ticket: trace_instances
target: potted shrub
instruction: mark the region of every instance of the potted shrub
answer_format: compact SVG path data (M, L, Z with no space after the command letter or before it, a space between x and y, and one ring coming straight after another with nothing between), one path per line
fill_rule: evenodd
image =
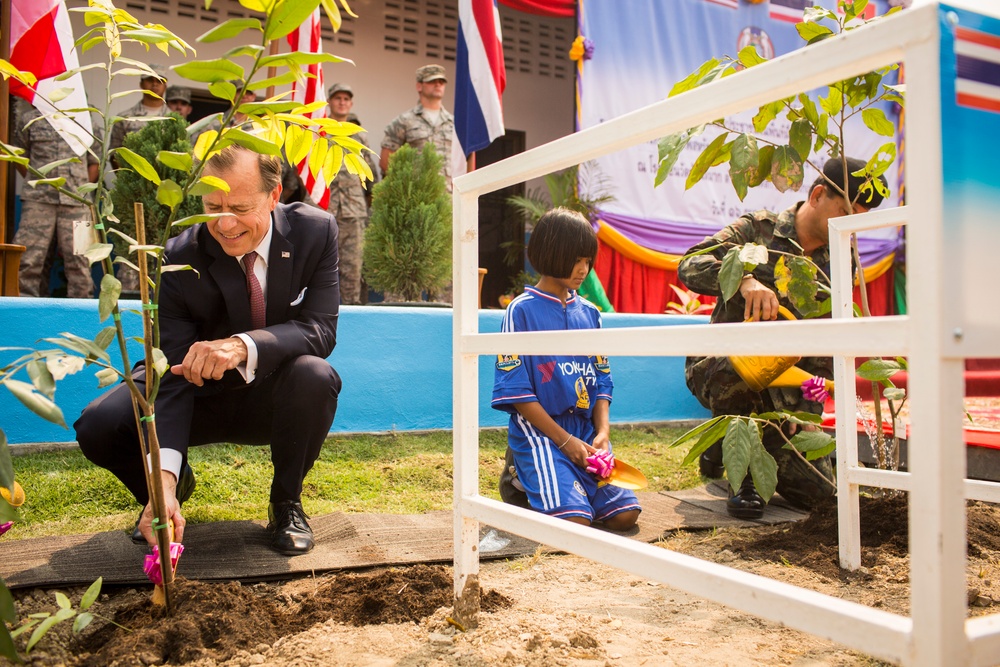
M363 275L370 287L407 302L420 301L424 292L431 297L448 284L451 274L451 202L441 170L442 158L431 144L426 144L420 153L406 144L391 156L387 176L373 190L371 222L366 232L363 256Z

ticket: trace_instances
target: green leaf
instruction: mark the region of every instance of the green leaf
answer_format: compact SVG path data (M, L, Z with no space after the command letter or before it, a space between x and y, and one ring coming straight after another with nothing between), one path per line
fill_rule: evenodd
M300 66L322 63L339 63L344 62L353 64L353 61L326 53L315 53L297 51L293 52L264 57L259 60L259 67L274 66L291 66L295 65Z
M199 196L218 190L228 193L230 192L230 185L224 180L218 177L206 175L201 177L195 187L203 186L208 189L206 193L199 193Z
M771 454L766 451L762 444L757 429L753 427L750 449L749 471L752 476L756 490L765 501L769 501L776 490L777 478L777 463Z
M152 350L152 365L161 378L169 369L170 365L165 355L161 349L154 347Z
M113 249L113 245L111 244L93 243L84 253L84 255L88 260L91 265L100 262L109 257Z
M55 591L54 595L56 599L57 605L62 609L71 609L72 607L71 601L69 599L65 594L59 591Z
M774 154L774 146L768 144L760 148L758 152L758 164L755 172L748 182L748 186L752 188L759 185L769 178Z
M59 338L43 338L44 341L54 344L69 350L77 352L83 356L88 357L95 357L110 363L110 358L106 351L98 347L91 341L71 333L66 332L62 332Z
M248 149L261 154L280 156L280 146L256 136L247 133L237 128L231 128L226 131L224 137L230 140L234 143Z
M818 425L822 423L822 415L806 411L791 411L783 413L783 416L792 423L805 425L810 424Z
M230 19L215 27L198 37L196 41L203 43L211 43L235 37L248 29L262 30L259 20L255 18L244 18L240 19Z
M804 119L798 119L792 122L789 131L789 144L798 154L801 158L805 159L809 157L812 141L812 127L808 121Z
M0 485L8 489L12 488L15 477L10 451L5 433L0 428Z
M887 118L882 110L877 108L869 108L862 111L862 117L865 125L873 131L880 135L890 137L895 136L895 127L891 121Z
M19 401L34 413L50 422L67 428L62 412L55 403L43 395L35 392L31 384L11 379L5 379L0 384L4 384Z
M112 341L114 341L117 332L115 326L108 326L101 330L94 338L93 342L95 346L106 351Z
M887 387L883 389L883 397L890 401L900 401L906 398L906 390L902 388L892 387Z
M654 183L654 187L658 186L664 182L668 176L670 171L684 149L692 137L687 130L686 131L670 135L659 140L658 145L659 164Z
M100 577L92 583L82 597L79 607L81 611L86 611L97 599L100 593L103 582L103 577Z
M68 158L62 159L51 162L40 167L38 167L38 171L43 175L47 175L52 170L60 166L70 163L79 163L80 159L76 156Z
M677 447L685 444L699 437L705 432L724 419L726 417L719 416L702 423L683 434L668 445L669 448Z
M760 439L756 427L749 424L741 418L735 417L729 422L722 445L723 455L723 461L730 484L735 492L739 489L750 465L754 439L759 443Z
M250 87L253 90L263 90L271 86L278 87L286 85L301 79L305 76L299 72L289 71L279 75L251 82Z
M683 462L683 465L688 465L694 462L704 452L710 447L724 437L728 426L728 420L724 417L718 417L713 420L714 424L702 433L695 445L688 452Z
M161 150L157 155L157 160L162 164L167 167L181 171L186 173L190 171L193 165L193 161L191 155L186 153Z
M723 64L718 59L712 58L701 65L700 67L685 78L674 85L669 92L668 97L672 97L702 85L716 68Z
M789 145L775 147L771 167L771 180L778 192L784 192L790 189L796 191L801 187L804 178L803 163L798 153Z
M258 44L247 44L234 47L223 54L223 58L228 59L232 59L237 57L246 56L256 58L256 56L264 50L264 47Z
M78 615L74 621L73 626L73 632L78 635L84 629L94 620L94 616L88 612L86 612Z
M826 448L834 438L824 431L818 430L813 431L799 430L791 439L791 446L804 453Z
M0 578L0 625L4 622L9 623L16 623L17 616L13 597L2 578Z
M277 5L267 19L264 29L264 41L270 41L283 38L302 24L319 6L319 0L285 0Z
M829 28L814 22L798 22L795 27L800 36L808 45L825 39L834 35L833 31Z
M878 382L889 379L904 368L895 360L875 359L870 359L861 364L855 373L860 377L866 380Z
M296 165L300 163L308 154L312 143L312 133L296 125L291 124L287 127L284 148L289 164Z
M50 399L54 399L54 394L56 387L55 381L47 365L43 359L35 359L26 364L25 369L35 388L41 393ZM0 486L6 486L1 483Z
M803 13L803 21L808 22L817 22L824 19L828 19L833 21L837 21L837 16L831 11L819 6L814 6L812 7L806 7Z
M217 81L212 83L208 86L210 93L214 96L218 98L233 102L238 91L236 85L228 81Z
M843 94L834 86L830 86L826 97L819 96L820 107L830 116L837 116L843 108Z
M105 388L114 384L116 384L121 376L115 369L109 368L101 368L95 373L95 377L98 381L98 388Z
M745 67L748 68L767 62L766 58L761 57L756 48L756 46L752 44L748 44L739 51L737 58L740 63Z
M243 68L230 60L220 58L206 61L193 61L177 65L173 69L179 76L198 82L209 83L244 78L245 73Z
M759 153L755 136L743 133L736 137L730 149L730 177L734 187L741 201L745 199L748 189L748 184L756 175L759 159Z
M176 220L172 223L172 227L181 228L208 221L209 220L226 215L227 214L197 214Z
M61 620L55 616L50 616L44 620L36 627L29 640L26 646L26 651L30 652L32 649L38 642L48 631L53 626Z
M170 179L165 179L159 185L156 192L156 198L157 202L172 209L175 208L183 202L184 196L182 189L177 183Z
M722 147L730 133L722 132L705 148L695 161L689 173L685 183L685 189L689 189L695 184L700 181L707 171L713 164L722 151Z
M780 101L774 102L762 105L753 119L754 129L759 133L763 133L771 122L774 120L784 107L784 104Z
M34 188L43 185L49 185L56 188L59 188L64 186L66 182L66 177L58 177L56 178L47 178L30 180L26 181L28 185ZM10 160L13 161L17 160Z
M743 264L739 257L739 247L733 247L728 250L722 261L719 276L720 287L722 291L723 298L726 302L737 293L744 274L743 269Z
M99 296L99 321L103 322L111 315L118 301L122 288L121 282L112 274L106 272L101 281L101 288Z
M795 308L805 317L814 316L817 309L816 296L818 287L817 278L817 268L815 264L804 257L792 256L782 256L776 264L775 271L776 280L775 285L781 295L789 300Z
M159 185L161 181L160 177L150 163L143 157L124 147L116 148L116 155L127 163L135 171L145 179Z

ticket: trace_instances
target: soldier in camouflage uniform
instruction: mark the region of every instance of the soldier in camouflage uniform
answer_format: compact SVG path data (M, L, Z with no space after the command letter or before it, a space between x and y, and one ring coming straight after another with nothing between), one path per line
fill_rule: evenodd
M443 158L442 172L445 177L448 192L452 192L451 159L451 144L454 131L454 117L442 105L446 82L445 68L440 65L430 64L416 69L416 87L419 97L419 104L411 109L402 113L387 126L381 146L380 166L383 174L387 174L390 155L406 143L411 146L419 152L427 142L432 143Z
M361 274L364 231L367 225L369 215L365 187L359 177L349 172L343 165L330 186L328 210L334 216L339 228L340 272L341 304L362 305L362 283ZM330 110L330 117L341 122L347 122L353 103L353 91L349 85L336 83L328 88L328 102ZM374 157L375 153L369 151L363 154L375 176L380 172ZM351 137L367 146L367 132L361 131Z
M140 87L144 92L141 100L134 105L119 114L124 120L118 122L113 126L110 137L109 148L114 149L122 147L126 135L141 130L144 126L146 121L134 120L126 120L129 118L151 116L165 116L171 111L163 98L166 93L167 81L167 70L159 64L150 64L149 66L158 76L145 76L140 79ZM112 156L112 162L117 163L116 159Z
M711 317L711 323L742 322L749 318L770 320L777 319L779 304L800 316L791 302L778 294L775 286L774 265L781 255L770 251L768 264L761 264L744 276L738 292L727 302L722 301L719 275L723 257L730 248L750 243L762 245L773 251L806 256L829 276L828 219L847 213L842 196L821 177L809 189L808 199L778 214L768 211L759 211L741 216L737 221L690 249L678 268L679 279L692 290L719 298ZM761 392L754 391L742 380L726 357L688 357L685 369L687 385L696 397L714 415L746 415L777 410L805 411L820 414L823 406L805 399L800 388L768 388ZM777 491L792 504L809 508L835 494L831 464L827 458L814 461L811 466L795 453L783 448L785 441L773 427L764 428L763 445L778 463ZM760 518L763 514L765 502L757 493L749 473L740 490L728 500L729 514L743 518ZM869 201L867 192L858 197L858 191L865 180L851 175L848 190L856 212L862 212L880 205L883 197L875 191ZM803 358L797 365L810 374L832 380L832 358ZM722 475L721 446L717 442L701 459L702 474L718 477ZM823 168L826 178L842 187L844 182L843 166L839 159L830 159ZM861 170L866 165L862 160L848 159L849 172ZM783 428L787 438L794 433L795 425L786 423ZM700 256L692 253L717 245L714 250Z
M48 296L41 293L48 280L43 274L47 255L54 239L58 251L62 254L68 286L66 295L72 298L90 298L94 290L89 261L85 257L73 253L73 221L78 220L90 221L90 209L47 185L32 187L26 184L21 193L22 207L19 227L13 242L27 247L20 260L19 289L23 296ZM49 122L43 119L27 124L42 115L37 109L22 99L15 98L11 144L23 148L32 166L37 168L58 160L77 157L76 153ZM98 159L88 152L83 162L70 162L56 167L47 174L48 178L66 178L65 188L73 190L98 178ZM23 167L17 166L22 175L27 174Z

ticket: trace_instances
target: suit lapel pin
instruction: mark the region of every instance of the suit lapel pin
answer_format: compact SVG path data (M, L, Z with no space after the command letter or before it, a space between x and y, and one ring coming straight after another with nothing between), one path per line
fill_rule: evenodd
M290 258L290 252L286 251L282 251L281 253L281 257L284 258Z

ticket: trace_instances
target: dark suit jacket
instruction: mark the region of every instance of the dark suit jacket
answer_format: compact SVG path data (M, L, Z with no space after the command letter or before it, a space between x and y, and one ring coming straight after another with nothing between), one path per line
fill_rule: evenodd
M273 232L268 261L266 329L252 330L245 275L235 257L227 256L203 224L193 226L166 244L165 264L188 265L196 269L163 273L159 307L161 347L171 365L180 364L193 342L226 338L244 332L254 340L258 353L257 383L288 359L305 355L327 358L335 347L340 298L338 267L338 228L331 214L306 204L278 204L273 213ZM161 446L186 453L195 397L247 386L238 371L232 370L220 381L207 380L203 389L189 383L182 376L164 375L156 402L157 431Z

